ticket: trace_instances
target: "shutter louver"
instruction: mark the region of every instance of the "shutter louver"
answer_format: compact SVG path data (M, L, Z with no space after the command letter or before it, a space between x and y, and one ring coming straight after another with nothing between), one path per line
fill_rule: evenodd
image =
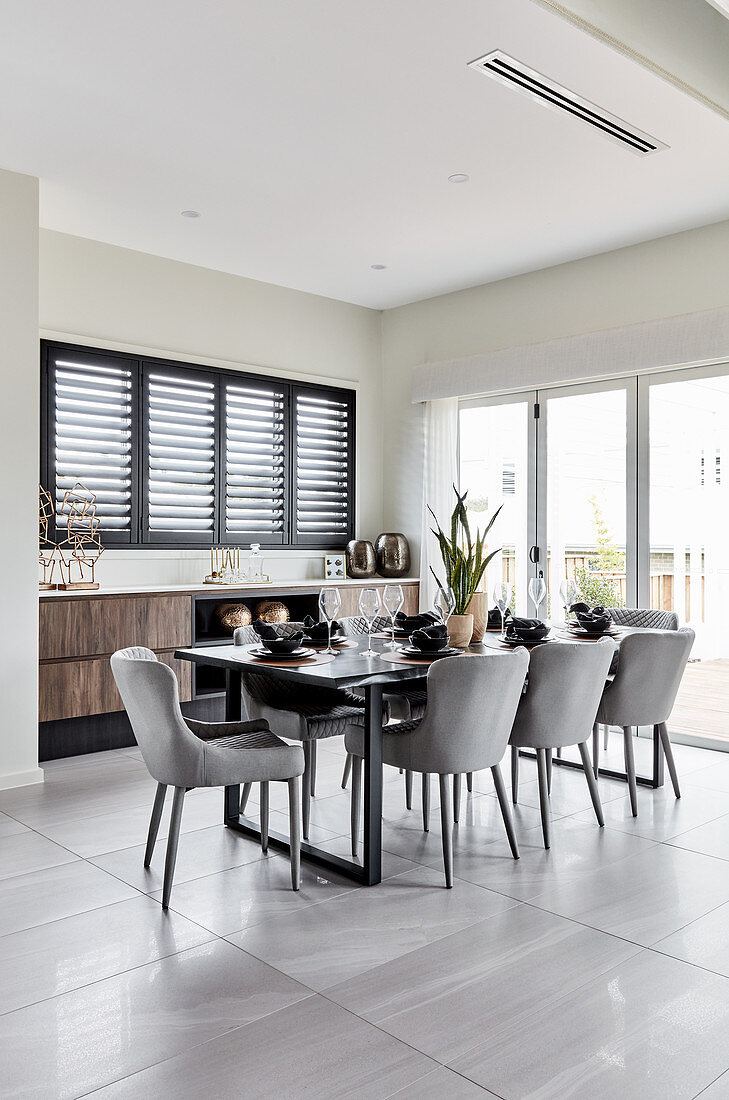
M224 539L235 541L283 542L285 526L286 424L286 395L282 386L254 386L242 380L226 382L224 391L225 443L225 498Z
M351 515L351 473L353 417L353 406L342 394L300 390L296 393L295 418L296 444L295 467L295 504L297 541L312 544L342 546L349 536Z
M215 532L216 382L214 378L189 371L168 371L145 364L147 487L146 505L148 541L213 541Z
M132 423L134 394L132 365L122 359L117 362L100 355L66 352L54 351L49 360L52 437L49 444L59 531L63 522L61 507L65 492L79 481L96 496L96 514L106 541L129 542L132 538Z

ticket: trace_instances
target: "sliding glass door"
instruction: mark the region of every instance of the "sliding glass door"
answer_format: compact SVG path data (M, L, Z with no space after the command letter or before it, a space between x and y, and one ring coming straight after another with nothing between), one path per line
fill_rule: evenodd
M534 411L536 394L529 393L507 398L496 398L462 405L460 415L460 473L461 491L468 490L467 509L472 530L484 528L497 508L502 508L488 538L489 551L500 548L488 567L483 589L491 594L497 581L505 580L515 585L516 607L521 613L527 614L526 604L530 546L536 541L534 513L536 442Z

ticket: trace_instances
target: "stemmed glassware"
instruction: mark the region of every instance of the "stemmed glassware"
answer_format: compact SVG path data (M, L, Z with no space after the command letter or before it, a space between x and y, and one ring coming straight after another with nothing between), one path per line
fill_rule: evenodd
M502 624L502 634L505 634L505 616L506 612L509 608L513 598L513 586L508 582L504 581L496 584L493 591L493 598L498 609L500 611Z
M455 608L456 602L455 596L451 587L443 587L439 584L434 601L434 610L439 616L444 626Z
M341 607L341 596L338 588L334 587L326 587L321 589L319 597L319 606L321 613L328 624L328 647L324 652L328 654L334 654L337 652L332 648L331 641L331 635L332 623Z
M402 607L404 602L404 597L401 585L397 584L387 584L384 589L383 596L383 604L389 615L391 620L392 640L386 644L386 648L393 649L397 649L397 644L395 641L395 617Z
M576 602L581 594L581 589L574 579L570 578L565 578L560 585L560 596L566 620L569 614L571 606Z
M377 616L381 609L381 603L380 596L376 588L362 588L359 600L359 610L367 622L368 628L368 646L363 655L367 657L379 657L378 653L372 649L372 626Z
M543 573L540 569L538 577L529 579L528 588L529 595L534 605L537 617L539 614L539 607L546 595L547 589Z

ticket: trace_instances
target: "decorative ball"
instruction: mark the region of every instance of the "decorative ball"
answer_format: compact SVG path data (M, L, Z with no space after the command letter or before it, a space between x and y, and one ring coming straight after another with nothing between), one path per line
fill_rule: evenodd
M373 544L366 540L351 540L346 546L347 574L350 578L360 579L375 576L376 558Z
M251 612L247 605L241 604L226 603L219 605L216 609L216 615L223 626L232 633L238 627L249 625L252 621L252 617Z
M410 548L407 538L401 533L382 533L376 538L375 547L377 566L377 571L380 576L391 578L404 576L409 572L411 563Z
M254 610L254 615L255 619L270 623L285 623L289 621L290 616L288 608L282 602L269 600L256 603Z

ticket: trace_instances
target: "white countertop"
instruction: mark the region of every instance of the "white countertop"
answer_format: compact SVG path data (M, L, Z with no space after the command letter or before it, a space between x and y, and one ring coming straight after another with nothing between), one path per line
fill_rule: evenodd
M231 585L199 584L107 586L102 586L98 589L47 590L38 592L40 599L58 599L144 595L205 594L221 596L234 594L275 592L302 589L314 590L328 585L342 587L360 587L364 585L383 585L391 582L410 585L418 583L418 577L386 578L377 576L370 578L329 581L319 578L313 578L301 580L279 580L261 584L245 583Z

